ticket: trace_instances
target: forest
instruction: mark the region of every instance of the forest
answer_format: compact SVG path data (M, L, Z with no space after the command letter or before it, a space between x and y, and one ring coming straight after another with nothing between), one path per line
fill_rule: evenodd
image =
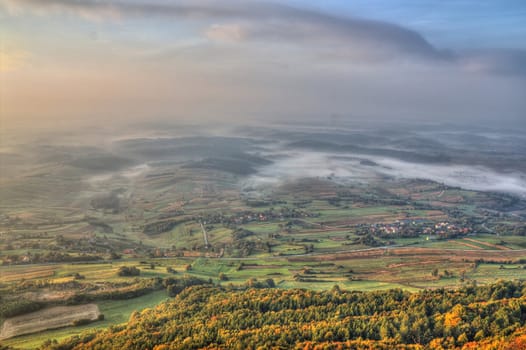
M188 287L175 297L153 308L133 313L127 324L114 326L103 332L81 334L60 343L49 341L42 345L41 350L93 349L329 349L526 349L526 282L500 281L486 286L469 285L457 290L437 289L411 293L398 289L371 292L345 291L336 286L330 290L318 292L304 289L285 290L270 288L261 289L202 285Z
M0 350L333 349L526 349L526 0L396 0L355 1L273 0L0 0Z

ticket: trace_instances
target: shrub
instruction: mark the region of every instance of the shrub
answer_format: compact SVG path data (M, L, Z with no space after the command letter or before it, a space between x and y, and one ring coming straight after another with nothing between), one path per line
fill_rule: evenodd
M140 275L140 271L137 267L133 266L121 266L118 271L117 274L119 276L136 276Z

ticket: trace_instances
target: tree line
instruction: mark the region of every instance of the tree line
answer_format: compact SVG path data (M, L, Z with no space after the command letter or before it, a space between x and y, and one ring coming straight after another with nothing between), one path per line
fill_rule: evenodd
M114 326L103 332L84 334L55 345L46 346L41 349L107 349L111 348L140 349L340 349L348 348L361 349L441 349L445 348L470 349L498 348L520 349L526 347L526 282L502 282L486 286L471 285L457 290L438 289L412 293L398 289L370 292L343 291L336 287L329 291L262 289L249 288L244 290L208 285L192 286L183 290L172 300L162 303L155 308L133 313L126 325Z

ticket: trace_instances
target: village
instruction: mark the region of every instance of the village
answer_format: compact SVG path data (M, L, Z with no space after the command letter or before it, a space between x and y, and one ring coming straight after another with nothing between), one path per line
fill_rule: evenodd
M398 220L393 223L386 224L382 223L378 223L367 225L358 225L360 226L357 233L370 233L382 238L406 238L423 236L427 236L427 239L443 239L454 238L472 233L473 231L472 227L460 226L446 221L438 222L434 222L427 220L418 219L414 220Z

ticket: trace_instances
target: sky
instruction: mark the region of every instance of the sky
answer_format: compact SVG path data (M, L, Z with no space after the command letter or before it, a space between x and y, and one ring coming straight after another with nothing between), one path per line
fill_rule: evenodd
M346 120L456 122L526 127L526 0L362 0L286 1L108 0L0 0L0 127L15 125L57 125L67 123L98 123L164 120L203 122L210 121L322 121L337 117Z

